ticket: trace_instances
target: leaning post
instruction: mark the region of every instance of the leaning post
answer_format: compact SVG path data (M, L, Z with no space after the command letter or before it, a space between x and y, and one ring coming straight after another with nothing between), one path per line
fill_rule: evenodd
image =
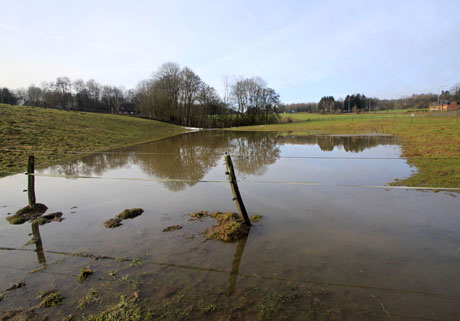
M35 206L36 201L35 192L35 186L34 165L34 157L32 154L28 159L28 167L26 175L28 175L28 196L29 206L31 207Z
M246 225L250 226L251 224L240 193L239 190L237 183L236 177L230 155L229 156L226 152L225 157L225 158L227 170L226 174L228 175L229 180L234 198L233 199L235 202L237 208L242 218Z

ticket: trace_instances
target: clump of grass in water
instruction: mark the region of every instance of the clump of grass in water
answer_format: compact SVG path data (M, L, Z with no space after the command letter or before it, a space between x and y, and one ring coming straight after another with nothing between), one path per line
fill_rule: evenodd
M200 220L200 221L204 218L208 217L216 219L218 222L217 224L211 227L201 234L207 239L211 239L226 242L234 242L239 240L248 235L250 227L246 225L238 214L232 212L224 213L217 211L210 213L206 211L200 211L193 213L189 214L191 220ZM251 222L255 223L260 221L262 217L261 215L254 215L250 217Z
M54 289L46 291L42 291L38 298L43 300L39 303L39 308L47 308L61 305L64 298L60 293L58 290Z
M174 225L172 226L171 226L164 228L162 232L169 232L177 230L182 229L182 226L178 225Z
M89 293L84 297L80 300L79 304L79 308L82 309L86 308L89 305L95 302L99 301L99 293L93 289L91 289Z
M130 209L126 209L116 216L119 218L123 220L127 219L131 219L136 217L140 215L144 212L144 210L140 208L134 208Z
M122 225L121 222L122 220L119 218L112 218L104 222L104 226L107 228L115 228Z
M46 205L39 203L37 203L33 206L27 206L19 210L13 215L6 218L9 222L10 224L19 225L24 223L30 220L33 220L45 213L47 209L48 209Z
M119 214L114 218L112 218L104 222L104 226L107 228L115 228L122 225L122 220L128 219L132 219L140 215L144 212L144 210L140 208L133 208L131 209L126 209Z
M80 272L79 277L79 282L81 283L85 281L90 275L94 274L94 271L92 270L88 267L83 267Z

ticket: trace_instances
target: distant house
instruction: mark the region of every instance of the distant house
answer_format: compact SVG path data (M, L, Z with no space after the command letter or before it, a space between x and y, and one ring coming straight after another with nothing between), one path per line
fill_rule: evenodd
M132 115L136 113L135 105L131 103L122 103L120 106L119 112L122 114L127 114Z
M455 111L459 110L459 104L457 101L453 101L451 102L438 104L436 105L432 105L429 107L429 111L440 111L444 112L451 111Z

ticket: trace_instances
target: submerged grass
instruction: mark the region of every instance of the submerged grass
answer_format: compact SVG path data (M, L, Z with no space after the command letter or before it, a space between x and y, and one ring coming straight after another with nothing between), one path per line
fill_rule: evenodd
M79 282L81 283L85 281L90 275L94 274L94 271L92 270L88 267L83 267L80 272L79 275Z
M70 158L76 157L75 152L93 152L138 142L157 140L187 132L182 127L162 122L126 116L58 110L46 108L19 106L0 104L0 140L3 144L0 148L0 177L26 170L28 155L35 154L37 167L45 163L55 163Z
M142 309L140 305L138 304L136 299L132 298L127 299L125 296L121 296L120 302L116 306L108 308L108 309L98 314L84 319L90 321L115 321L126 320L135 321L148 320L145 315L145 313Z
M450 187L460 188L460 120L458 115L454 114L447 115L418 113L412 118L411 113L389 114L322 115L306 113L298 113L294 115L282 115L282 123L272 125L239 127L232 130L247 131L276 131L291 135L328 134L390 134L401 138L403 152L402 156L407 158L408 163L418 168L417 172L409 178L405 178L395 181L393 185L411 186ZM291 122L286 122L288 117L293 117Z
M52 289L54 290L42 291L38 298L42 300L39 304L39 307L44 308L54 307L57 306L61 305L64 299L61 294L58 290Z
M79 304L79 308L82 309L86 308L89 305L98 301L99 301L100 297L98 292L96 290L92 289L91 289L87 295L80 300Z

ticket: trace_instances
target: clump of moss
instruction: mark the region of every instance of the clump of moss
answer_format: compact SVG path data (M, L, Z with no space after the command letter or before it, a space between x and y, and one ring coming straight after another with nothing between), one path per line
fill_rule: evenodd
M239 215L235 213L230 212L226 213L214 212L213 216L218 222L217 224L209 228L205 232L201 233L208 239L217 240L225 242L235 242L248 235L250 227L244 223Z
M182 229L182 226L178 225L172 225L174 226L170 226L163 229L163 232L169 232Z
M106 228L115 228L122 225L122 220L128 219L132 219L140 215L144 212L144 210L140 208L134 208L130 209L126 209L120 213L114 218L112 218L103 223Z
M85 281L90 275L94 274L94 271L92 270L88 267L83 267L80 272L79 277L79 282L81 283Z
M260 215L253 215L249 217L249 218L252 223L256 223L260 221L262 218L262 216Z
M119 218L112 218L104 222L104 226L107 228L115 228L122 225L121 222L122 220Z
M42 291L38 298L43 300L38 304L40 308L47 308L61 305L64 298L60 293L58 290L52 289L54 290Z
M37 218L43 214L48 209L46 205L40 203L37 203L33 206L27 206L19 210L13 215L6 218L9 222L10 224L19 225L24 223L30 220L33 220Z
M134 208L130 209L126 209L116 216L119 218L123 220L126 219L131 219L136 217L140 215L144 212L144 210L140 208Z
M89 305L95 302L99 301L99 293L93 289L91 289L89 293L84 297L80 300L79 304L79 308L82 309L86 308Z
M6 218L10 224L16 225L20 225L26 222L28 220L25 217L13 215L11 216L9 216Z
M205 217L207 217L209 216L207 211L200 211L193 213L189 214L190 218L190 220L201 220Z
M49 223L53 221L60 222L64 219L62 217L63 213L61 212L55 212L57 213L52 213L45 215L41 216L34 221L40 225L43 225Z
M37 214L40 215L46 212L48 208L47 207L47 206L41 203L36 203L35 205L31 206L29 206L29 205L19 210L14 214L16 215Z
M120 303L115 306L103 311L97 315L92 316L83 320L92 321L114 321L123 320L138 321L145 320L145 314L139 304L138 305L136 297L128 299L124 296L121 296Z

